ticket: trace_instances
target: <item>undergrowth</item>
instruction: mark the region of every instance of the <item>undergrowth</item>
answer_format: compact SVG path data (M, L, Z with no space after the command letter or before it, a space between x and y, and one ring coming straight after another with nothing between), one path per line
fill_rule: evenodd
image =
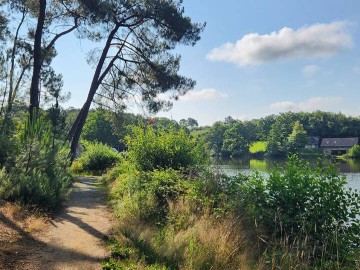
M108 187L111 203L120 223L114 242L112 257L104 263L104 269L360 269L357 265L360 227L358 218L360 203L359 194L345 188L346 181L333 169L319 165L317 169L312 169L296 157L291 157L283 173L275 171L266 177L256 172L251 175L226 176L215 170L211 170L198 163L192 163L185 167L168 165L161 167L153 164L161 164L156 160L150 160L145 168L139 165L140 159L134 159L135 154L130 151L142 151L141 148L129 148L130 153L102 179ZM158 140L163 137L153 134L149 140ZM157 149L149 147L150 154ZM145 142L154 145L160 142ZM171 147L166 150L173 153ZM185 140L191 140L190 136Z
M61 203L64 199L73 179L69 169L69 154L68 147L61 142L56 141L52 138L51 127L48 122L41 118L31 125L28 120L24 125L20 126L19 130L13 139L16 143L16 148L15 153L0 171L0 198L10 201L18 202L48 211L52 211L60 206Z
M87 142L83 142L83 144L85 149L81 155L72 163L71 168L72 172L79 174L83 174L100 175L120 161L121 157L119 153L115 152L112 148L102 143L98 142Z

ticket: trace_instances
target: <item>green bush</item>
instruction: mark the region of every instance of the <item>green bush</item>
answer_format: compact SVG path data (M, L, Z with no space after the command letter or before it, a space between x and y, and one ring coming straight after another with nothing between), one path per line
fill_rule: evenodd
M134 170L130 172L128 169L129 164L124 163L109 172L110 176L116 170L119 174L116 183L116 188L113 189L113 196L120 212L118 214L122 216L131 215L136 215L139 219L151 224L156 224L160 225L166 222L169 205L169 201L174 201L180 196L186 193L188 184L184 175L180 172L171 168L151 171L147 172L141 172ZM122 169L118 169L118 167L122 167Z
M355 145L349 149L349 157L356 158L360 158L360 145Z
M121 159L121 155L108 146L104 144L97 142L86 142L85 145L85 150L83 154L73 162L72 169L75 173L87 172L85 173L101 174L105 171L110 168L117 163Z
M45 210L52 210L59 206L64 199L73 177L69 171L69 152L67 146L62 146L61 142L55 142L52 140L50 127L48 123L41 119L32 125L27 122L24 127L17 135L21 151L15 158L14 166L7 168L3 168L0 175L0 197L7 200L16 201L27 204L34 205Z
M285 172L273 172L267 177L258 173L254 174L248 182L242 187L244 204L248 214L262 229L263 237L275 237L271 242L289 246L303 252L305 257L316 262L343 262L349 259L354 260L354 253L360 244L360 221L357 216L360 208L360 199L358 193L345 188L346 181L332 166L323 168L311 169L309 164L300 161L295 155L289 159Z
M168 129L161 128L157 130L150 127L134 127L132 131L132 135L126 138L128 150L128 156L140 171L149 171L154 169L167 168L179 169L204 163L208 155L203 143L194 140L186 130L182 128L178 129L172 126Z
M180 196L185 194L187 191L187 182L184 176L180 172L170 168L166 169L142 173L139 179L140 187L139 192L140 196L138 197L142 219L150 223L154 222L157 224L163 224L167 221L167 217L169 206L169 202L174 201ZM151 205L141 205L142 202L151 202Z
M246 175L239 174L238 176L230 177L215 170L205 168L197 172L197 177L192 180L189 190L188 198L193 205L196 212L209 212L217 217L223 217L225 214L235 212L238 210L242 195L239 187L250 178Z

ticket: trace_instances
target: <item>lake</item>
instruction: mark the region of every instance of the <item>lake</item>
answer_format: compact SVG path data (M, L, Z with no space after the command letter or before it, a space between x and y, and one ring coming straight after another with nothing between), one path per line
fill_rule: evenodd
M271 158L261 159L248 159L244 158L242 159L214 159L213 164L218 166L221 171L229 175L235 175L241 173L249 173L255 170L266 173L270 172L272 170L285 165L286 159L275 159ZM342 175L345 175L348 183L348 186L356 189L360 190L360 160L358 159L340 160L342 159L326 159L327 162L335 164L335 167L339 170ZM304 159L307 161L313 166L315 166L317 159Z

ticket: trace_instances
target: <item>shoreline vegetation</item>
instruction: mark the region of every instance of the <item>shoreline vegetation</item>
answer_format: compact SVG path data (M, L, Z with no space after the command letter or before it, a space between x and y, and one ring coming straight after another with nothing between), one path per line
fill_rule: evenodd
M360 198L356 190L345 189L346 179L328 163L311 166L296 155L291 155L284 167L270 172L267 176L255 171L250 174L241 174L231 177L223 174L214 166L210 166L210 153L207 141L200 137L195 137L189 129L176 124L158 125L154 122L130 126L122 143L125 150L121 153L100 142L83 142L83 151L71 166L72 174L83 174L102 175L102 185L107 192L109 203L118 223L108 243L112 255L103 263L103 269L277 269L359 269L360 225L359 215ZM7 200L33 205L42 211L53 212L64 198L73 178L68 168L67 148L57 141L53 141L51 131L46 121L40 121L31 129L25 124L22 131L23 145L28 147L24 157L19 150L19 159L28 163L31 170L17 166L2 172L1 196ZM252 152L263 151L267 146L266 141L253 145ZM19 178L17 183L12 182L15 173L28 176ZM61 171L57 178L51 177ZM42 160L52 161L43 164Z
M261 173L231 177L221 174L216 169L208 170L208 159L202 142L194 140L185 129L172 127L168 129L140 126L132 129L131 134L126 139L127 150L124 155L120 155L115 165L102 178L103 184L108 191L109 201L119 224L109 242L112 253L111 257L103 263L103 269L285 269L358 269L360 224L356 216L359 212L360 200L356 192L344 189L346 181L332 166L322 166L312 169L304 162L295 156L290 157L283 173L273 171L266 180Z

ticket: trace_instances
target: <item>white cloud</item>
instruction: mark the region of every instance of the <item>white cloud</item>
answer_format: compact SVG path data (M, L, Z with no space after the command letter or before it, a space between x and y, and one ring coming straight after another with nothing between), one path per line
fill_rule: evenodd
M209 100L213 100L221 98L227 98L228 96L228 94L224 93L212 88L208 88L198 91L190 91L186 94L185 95L180 97L179 99L182 101L190 101Z
M321 68L316 65L309 65L305 67L302 70L303 74L308 77L311 77L312 76L320 70L320 69Z
M228 42L220 47L213 49L207 56L208 59L214 61L225 61L235 63L244 66L258 64L281 59L300 58L322 58L331 56L344 49L352 48L352 37L346 31L350 23L342 21L338 21L326 24L317 24L306 26L296 30L286 27L282 28L277 32L273 32L269 34L261 35L257 33L251 33L246 35L235 43Z
M297 103L288 101L278 102L274 103L270 105L271 109L272 109L279 112L288 111L298 112L302 111L307 112L311 112L316 110L327 109L333 105L335 105L341 103L343 99L340 97L316 97L305 101Z

